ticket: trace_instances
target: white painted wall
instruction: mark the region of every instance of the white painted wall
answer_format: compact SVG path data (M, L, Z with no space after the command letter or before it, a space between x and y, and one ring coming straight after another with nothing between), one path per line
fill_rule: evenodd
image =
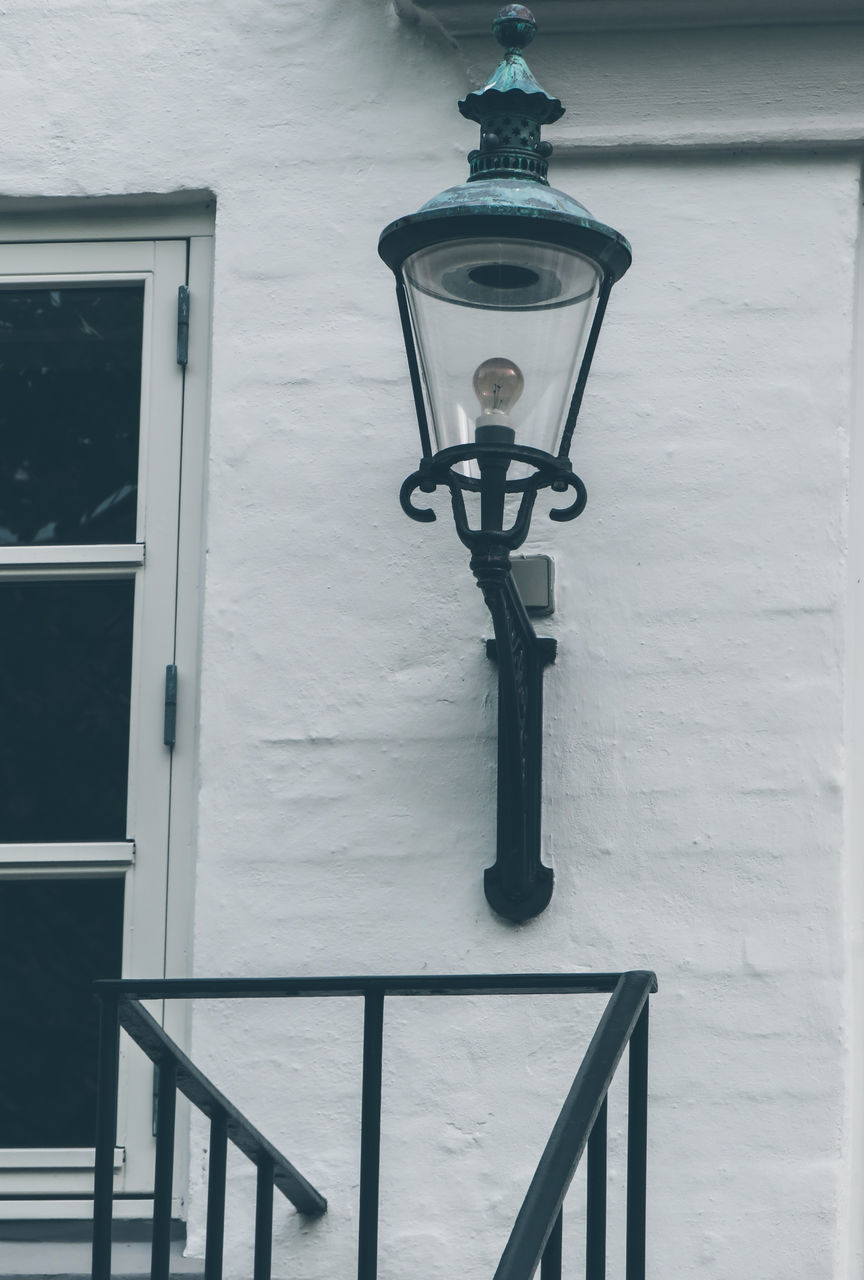
M843 682L847 634L847 514L860 166L856 152L706 154L664 147L695 100L708 60L712 91L692 110L689 143L721 118L764 142L775 48L757 32L724 39L731 75L751 67L750 98L723 102L711 33L682 38L690 59L690 100L636 46L594 37L590 85L630 86L615 125L629 146L552 172L634 243L634 269L615 290L574 450L590 507L575 526L551 526L540 512L529 548L555 555L559 611L542 629L559 637L559 663L548 674L545 847L556 868L553 905L520 928L491 916L482 893L482 869L494 859L494 673L481 646L489 627L444 500L440 522L425 528L405 520L395 500L402 477L417 464L411 405L391 285L375 251L378 230L460 177L475 130L454 112L468 84L461 53L399 21L386 1L153 0L139 9L89 0L6 6L0 39L0 195L83 196L210 188L218 196L196 912L196 974L656 968L662 989L652 1006L650 1276L804 1280L859 1274L846 1262L848 1224L859 1215L849 1168L864 1135L850 1128L847 1082L856 1027L846 941L860 904L845 901L844 801L861 760L846 760ZM381 1278L490 1275L601 1002L552 1000L396 1004L388 1015ZM330 1214L308 1227L281 1209L278 1272L307 1280L351 1275L355 1229L359 1103L359 1005L199 1009L193 1046L227 1091L330 1198ZM783 76L794 58L849 88L839 108L849 139L857 126L852 37L783 35ZM601 129L566 47L531 59L541 79L570 101L567 136ZM238 1168L229 1223L230 1275L247 1275L252 1171ZM193 1147L190 1243L201 1245L202 1161ZM645 119L665 123L641 159L632 143ZM468 53L487 72L493 46Z

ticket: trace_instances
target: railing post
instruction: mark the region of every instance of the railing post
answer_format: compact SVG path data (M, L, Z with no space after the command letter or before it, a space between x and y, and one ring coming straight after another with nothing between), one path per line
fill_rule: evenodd
M358 1250L358 1280L376 1280L377 1272L380 1137L384 990L367 990L364 994L364 1017L359 1208Z
M177 1068L174 1058L167 1056L160 1061L157 1101L157 1131L155 1163L153 1229L151 1261L151 1280L169 1280L170 1262L170 1245L175 1129Z
M227 1118L222 1108L217 1108L211 1118L208 1169L208 1186L204 1280L222 1280L227 1161Z
M273 1219L273 1187L274 1161L263 1155L258 1162L257 1172L255 1232L253 1280L271 1280Z
M645 1005L654 976L636 971L620 975L610 1000L598 1024L536 1169L494 1276L494 1280L522 1280L535 1272L548 1236L595 1123L621 1056ZM628 1272L627 1280L638 1280L635 1271L632 1276Z
M95 1156L92 1262L92 1280L111 1280L114 1160L116 1136L119 1042L119 1003L117 997L100 993L100 1022L98 1056L96 1134Z
M606 1272L607 1196L607 1133L608 1099L605 1097L588 1141L587 1152L586 1253L586 1280L605 1280Z
M647 1000L631 1037L629 1056L627 1186L626 1280L644 1280L646 1251L647 1139L648 1071L648 1043L649 1005Z

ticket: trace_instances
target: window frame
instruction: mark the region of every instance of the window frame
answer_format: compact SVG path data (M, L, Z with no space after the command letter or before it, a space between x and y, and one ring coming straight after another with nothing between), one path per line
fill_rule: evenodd
M0 547L0 580L135 577L135 596L127 840L94 844L0 844L0 878L110 875L125 877L123 974L186 976L190 969L196 809L198 691L207 415L209 406L209 354L214 202L208 197L189 208L142 212L95 202L98 208L21 213L0 209L0 285L17 282L77 282L74 267L78 263L80 280L138 278L150 271L145 304L137 542L129 545ZM37 1198L92 1191L92 1154L89 1149L5 1149L0 1152L0 1192L33 1192L34 1200L0 1201L0 1219L90 1217L88 1201ZM149 1062L127 1043L121 1045L122 1083L118 1116L117 1191L152 1189L152 1076ZM179 687L175 746L170 750L162 741L164 670L168 662L177 664ZM176 285L188 284L192 304L188 364L176 362ZM167 457L164 438L153 448L152 429L167 396L176 407ZM176 1040L188 1041L187 1015L181 1004L165 1010L165 1026ZM146 1216L151 1208L146 1201L124 1201L124 1217ZM160 492L161 513L153 513L153 498L168 473L168 493ZM151 808L154 788L164 794L164 803ZM156 928L140 928L140 920L155 921ZM160 774L141 785L142 773ZM142 873L141 855L148 858L147 874ZM182 1142L177 1156L186 1163Z

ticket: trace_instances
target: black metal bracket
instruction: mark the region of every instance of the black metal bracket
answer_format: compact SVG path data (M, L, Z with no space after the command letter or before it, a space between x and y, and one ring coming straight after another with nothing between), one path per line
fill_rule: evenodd
M474 554L470 563L492 617L496 638L487 642L487 655L498 663L497 855L495 864L483 873L486 898L497 913L514 921L524 921L544 911L553 892L553 872L541 858L543 671L556 658L557 640L537 636L525 610L511 573L508 551L499 556Z
M472 552L470 565L492 617L495 639L487 641L487 655L498 664L498 699L497 855L495 863L484 872L485 897L497 913L517 923L541 914L552 897L554 874L541 858L543 675L545 667L556 659L557 640L536 635L512 576L509 553L521 546L527 534L538 489L548 487L560 492L572 487L577 494L571 506L550 511L553 520L575 519L585 507L587 496L583 482L573 473L568 459L556 458L528 447L474 444L449 448L423 460L419 469L405 480L399 497L404 511L413 519L426 522L437 518L432 510L414 507L411 498L415 490L430 493L440 484L448 485L458 537ZM481 529L469 527L463 492L478 492L481 500ZM503 528L506 494L521 494L518 511L510 528ZM506 480L511 461L529 462L535 469L527 478ZM467 476L453 468L466 460L476 460L480 478Z

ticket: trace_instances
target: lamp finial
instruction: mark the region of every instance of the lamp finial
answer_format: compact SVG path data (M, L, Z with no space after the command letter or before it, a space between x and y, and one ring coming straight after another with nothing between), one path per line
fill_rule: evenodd
M564 109L559 99L552 97L536 81L521 52L533 39L538 26L530 10L519 4L510 4L500 10L493 22L495 39L505 48L505 56L484 88L468 94L458 105L462 115L481 124L480 147L469 154L470 172L469 180L512 178L547 185L548 158L553 148L540 138L541 126L555 121L563 115Z
M533 40L537 30L537 23L531 11L522 4L510 4L500 10L493 22L492 27L496 39L508 52L523 49Z

